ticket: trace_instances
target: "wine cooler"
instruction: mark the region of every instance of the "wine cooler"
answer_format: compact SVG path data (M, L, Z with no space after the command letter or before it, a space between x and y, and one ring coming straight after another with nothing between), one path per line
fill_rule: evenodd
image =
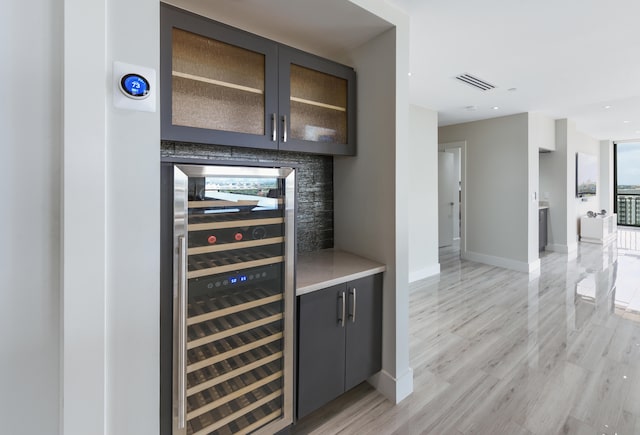
M172 435L274 433L290 425L293 419L293 370L294 284L293 280L295 171L290 168L257 168L207 165L174 164L172 176L172 251L171 322L172 326L171 391ZM171 195L164 193L166 203Z

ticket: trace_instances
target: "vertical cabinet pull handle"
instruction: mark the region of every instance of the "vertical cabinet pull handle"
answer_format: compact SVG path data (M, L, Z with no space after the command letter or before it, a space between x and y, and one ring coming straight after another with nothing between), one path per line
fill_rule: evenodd
M180 236L178 250L178 290L177 294L178 312L177 338L178 343L177 360L177 379L178 409L178 429L184 429L186 425L186 375L187 377L186 358L187 324L186 320L187 310L187 304L186 300L187 296L186 267L186 241L184 236Z
M284 115L282 117L282 140L285 144L287 141L287 117L288 116Z
M277 117L275 113L272 113L271 117L272 125L272 132L271 139L274 143L277 139Z
M356 288L352 288L349 293L352 297L352 301L351 308L352 306L352 311L349 316L351 317L352 323L356 323Z
M338 318L338 323L343 327L345 326L346 306L346 301L345 292L343 291L338 293L338 300L341 302L341 306L339 307Z

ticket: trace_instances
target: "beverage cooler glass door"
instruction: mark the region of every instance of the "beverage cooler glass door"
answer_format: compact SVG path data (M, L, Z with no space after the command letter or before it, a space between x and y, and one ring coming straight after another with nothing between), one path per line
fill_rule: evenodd
M173 317L174 325L173 434L203 435L208 434L273 433L291 424L293 413L293 308L294 300L293 269L294 248L293 241L295 174L292 168L252 168L185 165L174 165L174 249Z

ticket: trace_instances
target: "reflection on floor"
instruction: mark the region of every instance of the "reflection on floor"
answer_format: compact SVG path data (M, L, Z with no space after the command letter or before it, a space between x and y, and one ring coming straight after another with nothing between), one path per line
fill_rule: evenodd
M630 274L626 274L619 275L616 281L613 299L614 300L615 312L623 317L640 322L640 282L637 275ZM618 248L618 261L616 265L619 269L640 271L640 229L628 227L619 227L617 244Z
M527 274L460 260L454 249L441 249L441 276L413 284L410 299L410 355L414 376L414 393L395 407L365 383L298 423L293 433L347 434L640 434L640 254L625 244L618 248L615 243L605 247L580 243L578 257L568 261L566 255L548 252L541 256L541 275L531 279Z

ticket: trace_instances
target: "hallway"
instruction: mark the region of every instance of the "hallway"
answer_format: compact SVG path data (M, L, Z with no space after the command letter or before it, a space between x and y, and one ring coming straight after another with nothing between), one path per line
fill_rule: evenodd
M453 248L441 250L440 260L442 271L439 276L412 284L410 300L410 329L411 365L414 371L414 393L395 408L369 385L363 384L300 422L294 433L392 434L640 434L640 252L611 245L605 247L580 243L577 258L568 261L566 255L543 252L540 276L534 277L518 272L461 260Z

